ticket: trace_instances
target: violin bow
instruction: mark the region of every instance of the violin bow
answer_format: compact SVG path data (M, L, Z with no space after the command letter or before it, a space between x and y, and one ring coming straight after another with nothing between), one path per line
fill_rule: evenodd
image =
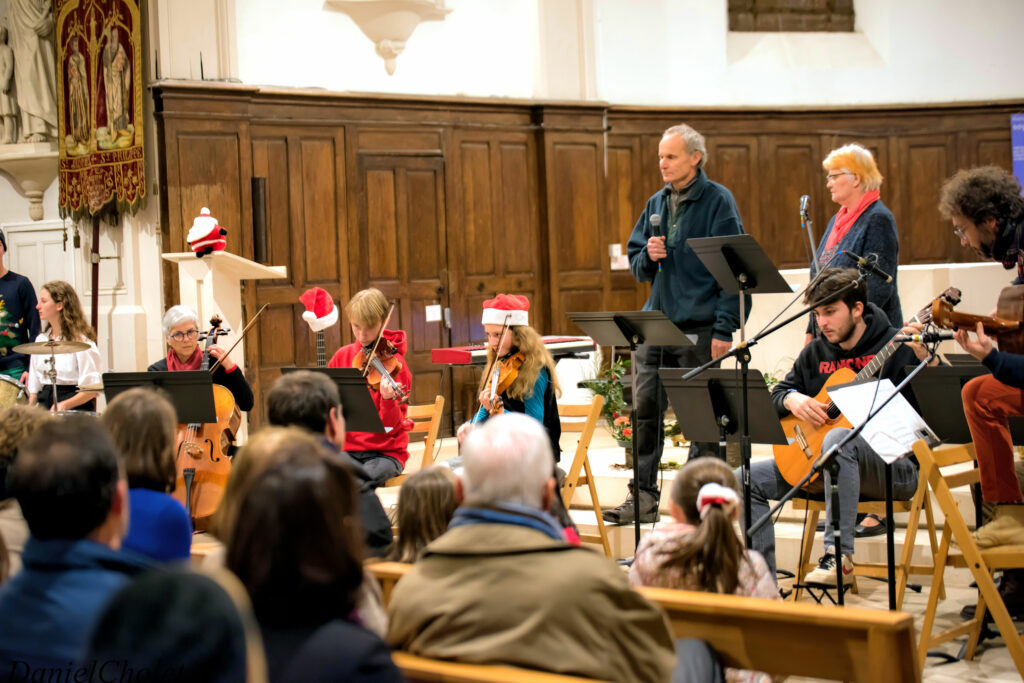
M265 303L259 310L251 320L246 325L243 329L238 338L221 358L217 360L215 364L209 369L212 374L223 362L224 358L228 357L229 355L244 337L246 333L252 326L263 312L268 308L269 303Z
M494 368L500 361L498 354L498 350L502 347L505 338L510 329L510 322L511 312L504 319L502 330L500 334L492 363L488 370L488 374L492 376L490 381L491 387L491 401L493 402L496 397L496 388L497 380L493 372Z
M362 374L364 378L368 375L373 360L376 355L378 346L396 305L390 301L388 311L382 324L377 337L372 346L371 350L367 355L367 360L364 368Z

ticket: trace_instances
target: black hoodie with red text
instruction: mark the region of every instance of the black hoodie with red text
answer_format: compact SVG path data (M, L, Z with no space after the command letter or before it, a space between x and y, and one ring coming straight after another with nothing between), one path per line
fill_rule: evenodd
M832 373L842 368L848 368L858 374L899 330L893 327L885 314L875 304L868 302L864 311L865 331L852 349L846 350L820 336L804 347L798 356L791 371L773 388L772 399L779 416L783 417L790 414L783 404L785 396L793 390L814 397L821 390ZM882 367L881 377L890 379L896 385L905 375L905 367L919 362L912 350L905 345L900 345Z

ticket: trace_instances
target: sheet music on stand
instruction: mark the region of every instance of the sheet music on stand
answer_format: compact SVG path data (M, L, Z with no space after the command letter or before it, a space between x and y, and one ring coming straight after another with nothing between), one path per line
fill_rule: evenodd
M861 436L886 463L891 464L912 451L912 444L923 436L932 443L938 442L937 437L903 395L898 395L887 405L865 426ZM866 419L873 405L879 405L895 392L895 386L888 378L877 381L839 385L828 389L829 397L852 424L859 424Z

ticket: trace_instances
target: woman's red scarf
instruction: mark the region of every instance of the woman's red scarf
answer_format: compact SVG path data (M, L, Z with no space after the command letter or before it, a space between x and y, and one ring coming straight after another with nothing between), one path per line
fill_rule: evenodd
M167 367L169 371L192 371L199 370L202 363L203 353L201 349L197 346L192 355L184 362L180 361L174 350L169 350L167 357Z
M870 205L880 199L880 190L875 190L867 191L852 211L843 206L836 215L832 230L826 243L825 250L826 252L834 248L837 243L845 236L856 221L866 209Z

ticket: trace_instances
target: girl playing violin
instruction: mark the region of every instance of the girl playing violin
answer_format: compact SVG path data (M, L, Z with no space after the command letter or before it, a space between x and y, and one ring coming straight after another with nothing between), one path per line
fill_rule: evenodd
M556 463L560 458L559 440L561 432L556 399L560 392L555 371L555 362L540 336L528 323L529 300L524 296L500 294L493 299L484 302L482 321L487 337L488 368L495 363L518 365L518 370L510 373L507 366L499 375L511 380L507 387L496 395L503 410L525 413L541 422L548 433ZM484 420L497 408L491 396L494 373L493 369L482 377L479 396L481 406L473 420L462 425L458 431L460 443L473 424ZM508 327L502 335L507 320Z
M381 336L381 329L385 325L389 304L383 293L374 287L356 293L345 307L355 342L339 349L330 360L328 367L358 367L362 369L375 342L382 336L377 348L379 356L391 370L389 373L398 385L398 390L383 377L378 386L370 385L370 395L387 432L377 433L347 431L343 450L360 463L369 474L374 486L378 486L402 472L408 457L408 434L404 426L408 405L401 399L410 392L412 376L404 357L406 350L406 336L404 331L385 329Z

